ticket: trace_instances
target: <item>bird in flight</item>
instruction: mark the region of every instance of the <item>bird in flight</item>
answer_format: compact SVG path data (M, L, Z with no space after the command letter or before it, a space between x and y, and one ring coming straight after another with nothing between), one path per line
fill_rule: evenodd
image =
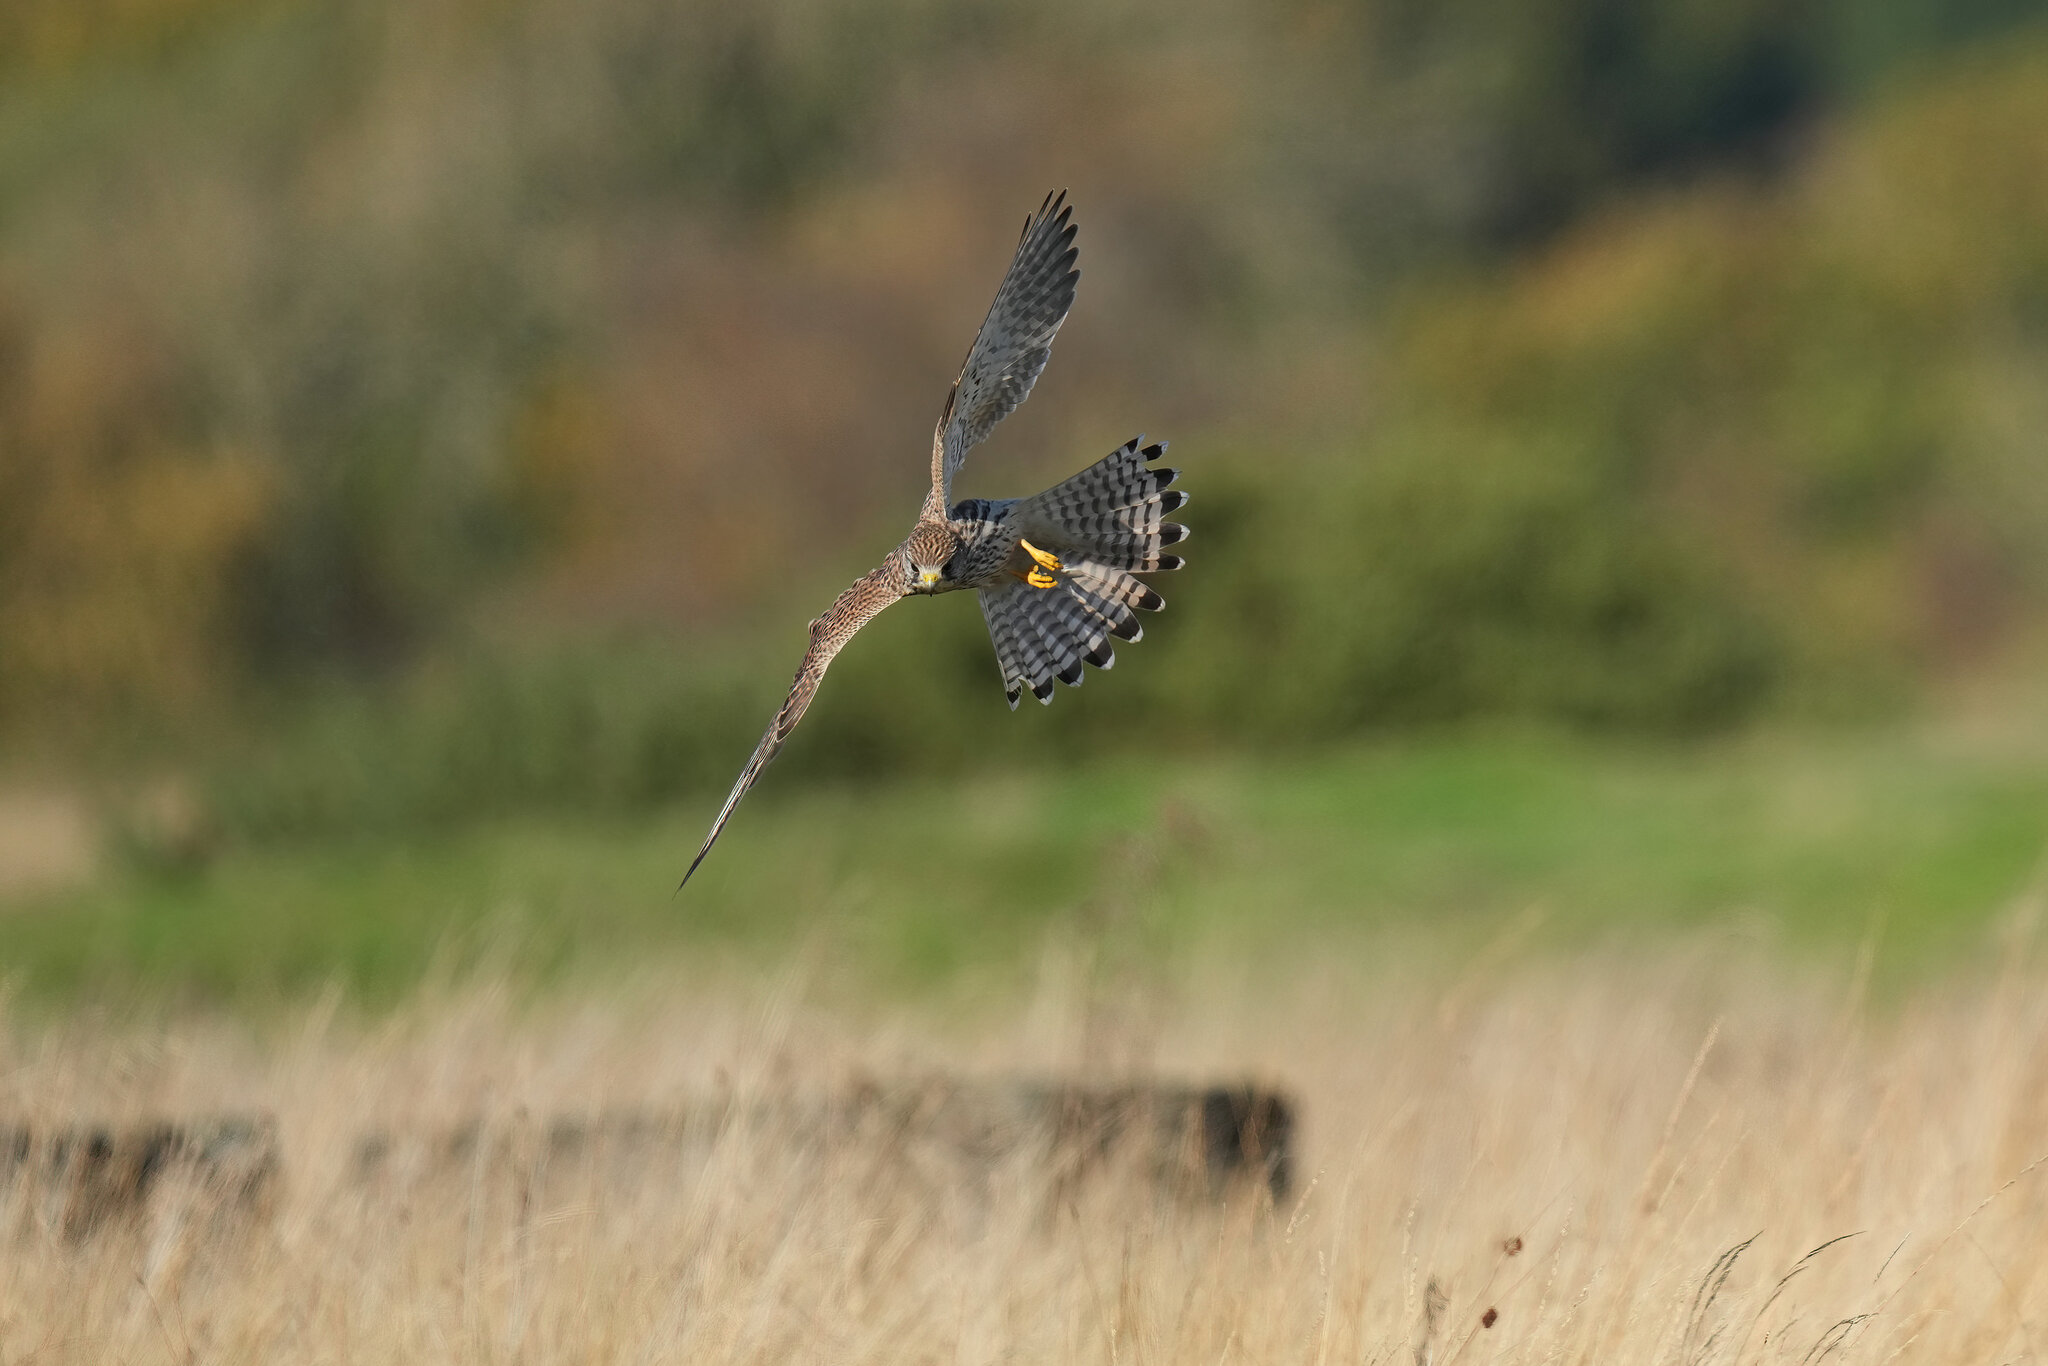
M1084 664L1107 670L1114 662L1110 638L1136 642L1143 634L1135 610L1157 611L1164 600L1135 574L1178 569L1184 561L1164 548L1186 539L1187 528L1164 518L1187 501L1184 491L1169 489L1179 471L1155 465L1165 446L1134 438L1099 462L1038 494L1020 499L950 501L953 478L969 452L1027 397L1049 358L1052 341L1072 306L1078 280L1076 230L1064 192L1049 197L1025 225L1019 246L944 406L933 436L930 489L907 539L809 625L809 643L788 695L723 804L682 885L701 864L741 801L783 746L811 702L833 658L865 624L902 597L976 589L1013 711L1027 688L1040 703L1051 702L1054 680L1079 686Z

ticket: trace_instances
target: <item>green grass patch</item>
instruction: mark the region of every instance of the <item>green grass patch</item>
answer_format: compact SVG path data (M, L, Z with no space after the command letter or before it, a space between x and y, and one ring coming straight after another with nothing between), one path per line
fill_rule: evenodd
M0 964L32 996L65 998L141 991L241 1001L288 998L336 980L373 1001L483 959L525 975L695 959L769 965L799 954L874 987L917 990L1027 971L1050 935L1089 935L1130 959L1166 962L1191 948L1229 944L1248 952L1363 952L1390 937L1423 936L1461 952L1537 909L1552 943L1732 927L1796 953L1849 954L1876 930L1881 974L1895 976L1957 961L2036 878L2048 832L2048 768L2029 759L1910 740L1754 740L1718 747L1644 748L1525 737L1463 738L1347 747L1322 756L1142 760L887 785L767 780L684 895L673 893L710 813L710 801L588 821L506 817L433 835L242 848L182 874L127 870L81 893L0 911Z

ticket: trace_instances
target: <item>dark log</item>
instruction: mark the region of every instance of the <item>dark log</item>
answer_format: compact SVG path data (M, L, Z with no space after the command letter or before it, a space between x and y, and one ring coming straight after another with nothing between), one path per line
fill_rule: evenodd
M834 1091L700 1098L665 1107L623 1108L588 1114L470 1120L433 1133L372 1133L358 1143L355 1167L360 1178L415 1180L477 1164L524 1160L539 1168L568 1161L639 1165L746 1139L822 1150L866 1145L886 1154L934 1153L954 1160L968 1178L1018 1156L1045 1163L1060 1181L1073 1181L1120 1158L1130 1160L1178 1195L1219 1196L1247 1187L1260 1187L1278 1201L1291 1187L1296 1117L1294 1102L1276 1090L1246 1083L1206 1086L1133 1083L1099 1086L1057 1082L926 1078L896 1083L866 1081Z
M111 1220L141 1213L158 1190L174 1182L200 1191L214 1207L248 1213L265 1205L279 1176L276 1124L267 1116L225 1116L185 1122L154 1121L125 1124L78 1124L42 1127L18 1123L0 1128L0 1189L20 1192L24 1212L40 1212L73 1237L84 1237Z

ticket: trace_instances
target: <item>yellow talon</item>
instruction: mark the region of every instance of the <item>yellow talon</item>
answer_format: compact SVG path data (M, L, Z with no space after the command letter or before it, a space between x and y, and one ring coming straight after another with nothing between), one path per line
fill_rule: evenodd
M1058 582L1057 578L1043 568L1034 568L1025 577L1025 582L1032 587L1040 589L1048 589L1056 586Z
M1057 572L1063 567L1058 557L1050 552L1043 550L1020 538L1019 545L1044 571ZM1034 586L1051 587L1053 582L1039 583L1033 578Z

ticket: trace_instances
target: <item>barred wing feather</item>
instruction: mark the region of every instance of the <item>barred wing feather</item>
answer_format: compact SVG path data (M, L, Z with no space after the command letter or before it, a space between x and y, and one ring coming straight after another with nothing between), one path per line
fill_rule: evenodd
M991 429L1026 399L1048 360L1052 342L1073 303L1079 275L1073 243L1076 231L1063 192L1049 197L1027 222L1017 251L965 361L934 435L933 489L940 508L950 505L952 479L970 450L987 437Z

